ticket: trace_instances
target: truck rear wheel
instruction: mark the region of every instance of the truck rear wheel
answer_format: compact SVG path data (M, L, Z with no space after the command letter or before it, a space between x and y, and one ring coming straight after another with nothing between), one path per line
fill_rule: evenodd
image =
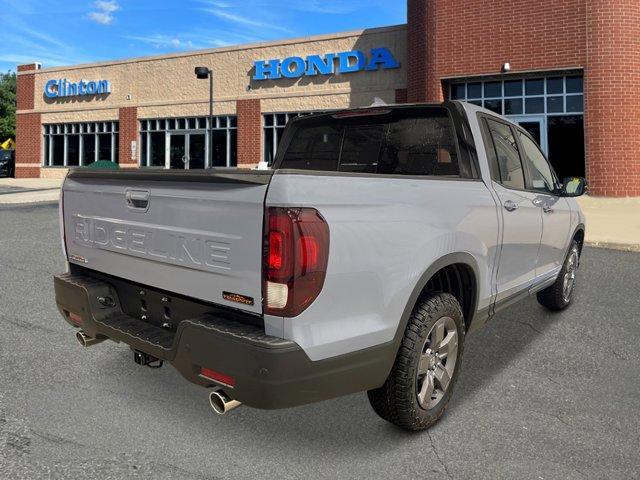
M573 241L561 270L554 284L537 293L537 299L540 304L549 309L556 311L564 309L570 304L575 284L575 279L576 273L579 263L579 248L577 242Z
M444 412L449 401L458 375L463 354L465 330L462 310L455 297L447 293L431 293L417 304L410 317L393 367L384 385L380 388L368 391L368 398L373 409L382 418L402 428L409 430L422 430L428 428L437 422Z

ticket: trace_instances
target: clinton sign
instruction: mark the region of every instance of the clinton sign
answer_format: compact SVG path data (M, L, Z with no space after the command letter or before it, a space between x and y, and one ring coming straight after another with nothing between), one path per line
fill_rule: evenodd
M337 53L330 53L322 55L312 55L305 58L294 56L282 59L260 60L254 62L255 72L253 79L257 81L272 80L283 78L299 78L305 76L328 75L361 72L370 72L374 71L399 68L400 64L389 50L383 46L378 48L372 48L369 54L359 50L355 50Z
M107 80L99 80L91 81L81 80L77 82L71 82L66 79L48 80L44 87L44 95L48 98L55 98L81 96L102 95L111 93L111 83Z

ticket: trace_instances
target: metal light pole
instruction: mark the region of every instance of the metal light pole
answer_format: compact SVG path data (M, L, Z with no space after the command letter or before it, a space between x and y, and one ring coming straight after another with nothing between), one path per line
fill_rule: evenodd
M199 67L195 67L195 74L198 79L209 79L209 107L208 130L208 143L209 147L208 150L209 168L213 167L213 71L206 67L201 66Z

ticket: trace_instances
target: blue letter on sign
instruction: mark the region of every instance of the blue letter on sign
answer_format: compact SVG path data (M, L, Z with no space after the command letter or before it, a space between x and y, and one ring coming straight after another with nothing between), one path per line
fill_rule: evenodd
M281 65L281 74L288 78L299 78L304 74L305 70L305 63L303 59L299 57L289 57L284 59Z
M378 70L379 66L382 66L382 69L392 69L399 68L400 65L387 48L373 48L371 51L371 59L366 68L367 71Z
M59 95L58 94L54 87L57 87L57 81L55 80L50 80L46 83L44 91L46 97L51 98L55 98Z
M336 55L332 53L324 55L324 58L319 55L312 55L307 57L307 69L304 75L310 76L314 76L318 74L327 75L334 73L334 62Z
M345 52L338 53L339 61L339 73L349 73L356 72L360 71L364 69L366 65L366 57L364 53L360 51L356 50L355 51ZM355 59L355 63L351 64L351 59Z
M265 61L254 61L255 73L253 79L258 80L277 79L281 78L280 71L280 60L276 59Z

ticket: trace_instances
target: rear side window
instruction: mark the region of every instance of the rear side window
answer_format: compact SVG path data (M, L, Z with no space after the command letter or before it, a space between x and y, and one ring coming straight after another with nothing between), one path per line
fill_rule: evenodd
M337 170L343 132L342 129L331 125L322 125L299 130L287 148L286 157L286 162L288 166L282 168L308 169L326 171L333 171Z
M301 120L299 125L293 130L292 137L278 168L304 169L386 174L442 176L460 177L460 170L453 126L447 110L439 108L428 111L410 114L397 110L383 116L387 121L381 121L380 114L357 118L336 118L332 116Z
M508 125L488 119L486 119L493 145L493 149L489 148L487 154L491 156L490 162L497 164L498 166L499 183L508 188L525 190L525 182L523 169L516 141L512 130Z
M453 132L449 118L420 118L406 119L390 124L387 139L379 168L379 173L415 175L455 176L460 174Z

